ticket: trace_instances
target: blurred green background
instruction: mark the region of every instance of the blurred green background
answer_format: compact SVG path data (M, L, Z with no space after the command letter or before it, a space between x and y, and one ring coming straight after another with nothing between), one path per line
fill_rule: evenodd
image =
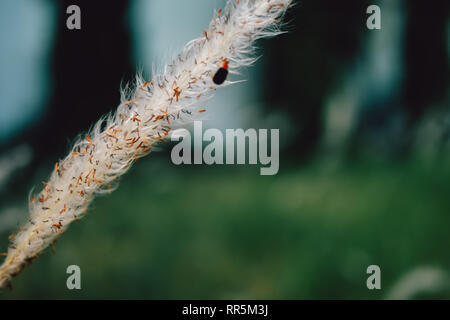
M450 266L449 244L450 168L427 168L416 163L384 165L358 165L331 172L317 166L285 170L275 177L258 176L257 171L237 167L189 169L181 167L166 167L168 157L150 157L139 162L123 180L120 187L113 195L96 200L85 219L75 224L57 241L55 256L49 251L13 281L14 291L2 293L2 298L57 298L214 299L357 299L388 298L406 274L426 268L411 281L430 283L416 297L450 298L450 292L446 276ZM372 264L380 265L382 275L382 290L369 291L366 287L366 268ZM66 290L67 265L79 264L82 275L82 290ZM410 291L400 298L409 298Z
M262 58L254 67L243 72L246 84L222 89L208 105L209 119L204 126L223 128L280 128L280 170L276 176L259 176L259 166L174 166L170 160L170 146L139 161L122 180L118 191L95 200L86 217L61 236L52 255L50 249L13 281L13 291L0 291L0 299L107 299L371 299L450 298L450 195L450 112L449 107L450 15L449 1L436 1L432 7L425 1L350 1L345 4L323 1L301 1L287 15L289 34L260 42ZM64 156L77 133L85 131L100 115L114 108L119 100L119 82L131 79L138 65L149 71L153 62L199 34L209 21L213 9L222 7L225 1L117 1L108 6L86 1L20 1L2 1L0 37L2 45L0 87L2 100L0 107L0 252L7 251L8 237L26 217L26 198L30 188L46 178L57 158ZM75 2L82 8L82 31L65 30L66 7ZM66 289L66 267L75 263L81 267L82 291ZM371 31L366 28L367 5L380 4L383 29ZM381 267L381 290L366 289L367 267L374 264ZM18 90L15 84L24 82L30 90Z

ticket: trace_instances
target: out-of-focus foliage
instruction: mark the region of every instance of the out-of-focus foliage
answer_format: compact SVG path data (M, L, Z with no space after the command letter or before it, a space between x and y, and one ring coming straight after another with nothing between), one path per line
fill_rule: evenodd
M167 157L144 160L135 167L113 195L97 200L85 220L72 226L56 245L56 254L46 253L14 281L14 292L3 294L4 298L284 298L365 298L385 298L403 275L419 267L430 266L448 271L450 267L449 242L450 168L430 168L413 162L395 165L358 165L333 171L319 166L297 169L283 170L275 177L259 177L256 168L243 169L238 167L189 169L164 165ZM372 264L380 265L382 273L382 291L369 291L366 287L366 267ZM78 264L82 271L82 291L66 290L66 266ZM450 298L448 283L444 284L433 297ZM6 244L7 234L1 233L2 249ZM412 293L413 297L431 297L427 295Z

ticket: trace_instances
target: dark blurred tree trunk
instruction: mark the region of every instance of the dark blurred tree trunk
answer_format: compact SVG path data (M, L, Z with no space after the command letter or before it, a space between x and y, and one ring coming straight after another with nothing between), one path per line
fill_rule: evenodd
M116 108L120 99L119 89L121 82L129 80L134 71L131 62L131 51L127 17L128 0L114 1L64 0L57 2L58 10L56 26L57 30L51 62L52 76L52 85L50 103L27 131L17 137L9 144L2 148L6 150L12 145L25 142L30 144L34 152L33 163L22 176L28 177L44 159L56 159L64 156L78 133L87 131L94 122L106 113ZM71 15L66 13L67 7L74 4L81 8L81 30L69 30L66 26L66 20ZM20 186L22 180L18 177L13 184Z
M422 0L412 0L406 1L407 15L407 22L405 48L405 64L404 105L408 118L409 128L416 123L426 109L430 107L432 103L441 100L447 92L449 88L449 73L450 75L448 48L448 40L447 29L450 16L450 1L446 0L439 0L430 2Z
M450 0L438 0L431 2L423 0L403 1L405 21L404 37L402 41L403 64L404 72L399 90L386 97L373 97L360 107L360 113L356 133L352 138L348 160L362 154L368 156L402 160L411 155L415 137L420 121L427 109L434 108L442 104L449 89L449 57L447 49L448 42L447 35L447 26L450 16ZM390 31L382 28L381 32ZM381 46L378 50L384 50Z
M319 0L317 1L301 1L291 10L287 14L286 21L292 21L286 28L290 31L285 35L271 39L267 46L264 59L268 70L264 85L264 99L267 103L267 109L275 106L283 108L297 129L286 150L288 153L305 158L316 149L322 133L322 108L330 90L338 78L355 56L361 44L362 34L365 30L367 1L348 1L344 2Z
M119 101L119 86L122 80L128 80L133 72L130 62L130 42L126 19L128 1L71 1L60 1L58 28L52 67L53 71L53 94L49 107L43 116L41 124L35 128L31 138L32 144L37 150L38 156L55 152L62 153L68 146L68 139L72 139L81 131L86 130L102 115L116 107ZM81 7L81 30L70 30L66 28L66 8L73 3Z

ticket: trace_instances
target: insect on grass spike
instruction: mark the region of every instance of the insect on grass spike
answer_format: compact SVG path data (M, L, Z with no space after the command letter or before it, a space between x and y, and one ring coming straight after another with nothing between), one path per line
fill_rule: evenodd
M213 77L213 82L218 85L220 85L224 83L228 75L228 59L225 59L224 58L222 67L218 69L218 70Z
M11 241L6 257L0 266L0 288L8 286L13 277L19 273L25 266L63 233L71 223L82 217L96 196L109 190L108 185L126 173L137 159L149 153L153 145L170 138L170 126L188 126L202 110L194 109L193 100L202 103L212 96L219 85L226 86L231 84L227 79L230 62L234 72L252 64L256 60L252 55L256 40L282 33L274 24L276 19L281 18L293 0L228 0L220 17L214 16L206 32L208 39L200 37L188 42L182 49L177 58L163 67L164 72L152 74L153 82L147 82L144 89L145 80L139 75L133 85L122 91L120 104L115 111L95 124L91 130L77 140L67 156L61 160L53 170L42 191L36 195L35 201L30 204L30 219Z

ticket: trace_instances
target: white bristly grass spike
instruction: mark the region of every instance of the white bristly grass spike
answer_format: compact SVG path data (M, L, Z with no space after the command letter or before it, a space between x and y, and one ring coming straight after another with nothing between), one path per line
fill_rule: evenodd
M44 189L30 200L30 216L28 222L21 228L10 244L4 263L0 268L0 287L4 286L28 264L38 257L41 251L53 243L61 233L65 231L71 223L82 218L95 195L99 193L110 192L117 184L117 179L127 171L138 158L148 154L155 144L169 137L173 125L182 126L194 120L198 114L198 103L210 97L218 86L212 80L215 73L228 60L229 72L236 75L239 68L251 65L254 61L254 42L258 39L281 34L279 20L293 0L229 0L224 10L215 14L207 30L203 32L202 36L187 43L178 56L150 81L145 81L141 76L137 76L135 86L122 89L122 100L116 111L97 122L88 134L84 135L77 141L68 155L56 164L48 182L43 182ZM232 81L225 81L221 86L230 85Z

